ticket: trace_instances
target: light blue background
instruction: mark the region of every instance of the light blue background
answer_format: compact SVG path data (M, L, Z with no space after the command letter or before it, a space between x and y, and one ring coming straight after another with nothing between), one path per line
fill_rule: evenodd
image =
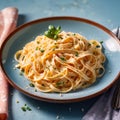
M105 26L111 30L119 26L120 24L120 0L0 0L0 9L11 6L18 8L19 11L18 26L29 21L44 17L57 16L74 16L87 18L95 21ZM57 116L61 117L58 119L63 120L81 120L82 117L89 109L95 102L98 98L99 96L95 98L81 102L75 103L64 104L48 103L31 99L28 97L24 95L10 86L9 91L10 89L9 100L9 120L56 120ZM21 107L25 104L26 104L31 107L32 111L22 112ZM16 102L18 99L19 103Z

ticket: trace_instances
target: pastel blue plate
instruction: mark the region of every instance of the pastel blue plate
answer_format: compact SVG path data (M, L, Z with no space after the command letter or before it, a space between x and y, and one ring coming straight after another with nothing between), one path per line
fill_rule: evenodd
M103 26L98 23L95 22L87 19L74 17L52 17L50 18L45 18L36 20L25 24L19 27L13 32L9 35L2 45L0 52L0 61L1 67L5 76L8 78L8 82L14 87L25 94L31 97L41 100L51 102L61 102L59 103L68 102L74 102L83 100L94 97L102 93L112 86L117 79L120 75L120 61L119 63L120 57L120 42L112 32ZM107 60L105 64L105 67L106 71L103 77L97 80L94 84L89 87L82 90L79 90L67 93L61 95L58 93L43 93L39 91L36 92L34 88L30 87L27 86L29 86L29 82L25 77L20 75L20 73L19 69L14 69L16 63L14 59L14 55L17 50L22 49L23 46L27 43L35 39L36 36L44 33L47 29L49 25L60 26L61 26L62 30L67 31L76 32L81 34L87 38L88 39L95 39L99 41L103 41L104 52L106 56Z

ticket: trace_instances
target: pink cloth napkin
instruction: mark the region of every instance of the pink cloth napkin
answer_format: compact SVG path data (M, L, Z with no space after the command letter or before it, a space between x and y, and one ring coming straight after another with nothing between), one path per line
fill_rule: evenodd
M15 29L17 21L18 16L18 12L17 8L11 7L7 7L9 8L6 8L0 11L0 48L2 43L8 35ZM8 85L6 80L1 71L1 67L0 69L0 120L7 120L8 114Z

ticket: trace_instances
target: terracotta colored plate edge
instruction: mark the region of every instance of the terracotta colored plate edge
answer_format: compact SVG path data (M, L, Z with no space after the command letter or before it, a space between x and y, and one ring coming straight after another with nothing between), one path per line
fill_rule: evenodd
M20 26L13 31L5 40L2 44L0 50L0 63L1 69L3 73L4 76L12 86L23 93L28 96L31 96L33 98L44 101L49 102L61 103L65 103L76 102L86 100L97 96L108 90L111 86L112 87L115 82L117 82L117 81L120 76L120 71L118 74L114 80L113 80L111 84L110 84L100 91L96 93L80 98L66 99L58 99L46 98L35 95L32 94L22 89L15 84L10 80L9 79L9 78L5 72L5 71L2 64L2 51L5 45L5 44L9 39L10 38L17 32L22 29L30 25L35 24L41 22L47 21L58 20L70 20L83 22L94 26L97 27L102 30L109 34L109 35L115 39L118 43L119 45L120 43L120 42L115 35L115 34L108 29L102 25L94 21L84 18L69 16L55 16L57 17L52 17L42 18L29 22L26 23Z

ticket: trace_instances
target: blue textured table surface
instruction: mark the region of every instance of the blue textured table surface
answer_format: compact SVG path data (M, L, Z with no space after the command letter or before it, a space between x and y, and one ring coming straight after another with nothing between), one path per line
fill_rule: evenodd
M34 20L40 18L54 16L74 16L87 18L95 21L98 22L103 25L112 30L113 29L120 25L120 17L119 13L120 9L120 0L58 0L7 0L0 0L2 1L0 4L0 9L11 6L18 8L19 11L18 26L29 21ZM9 91L9 120L54 120L58 119L63 120L81 120L82 116L86 113L99 97L99 96L92 99L81 102L65 104L49 103L36 100L32 99L27 96L24 95L10 86ZM25 105L23 104L27 104L32 110L33 111L27 111L25 112L21 110L21 107Z

